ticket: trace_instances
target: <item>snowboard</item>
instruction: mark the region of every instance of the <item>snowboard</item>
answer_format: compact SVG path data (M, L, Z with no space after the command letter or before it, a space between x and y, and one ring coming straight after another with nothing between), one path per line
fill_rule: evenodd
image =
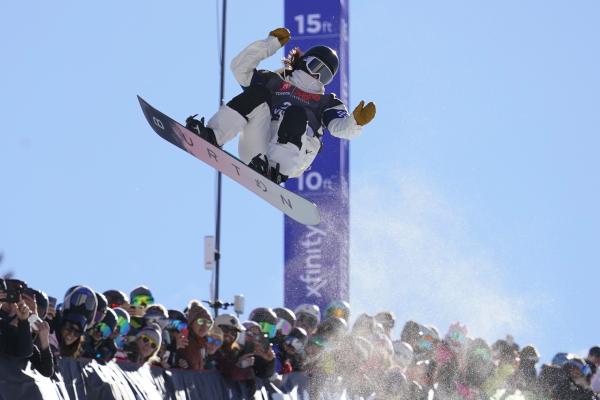
M148 122L155 132L164 139L209 165L248 189L296 221L306 225L316 225L320 223L320 212L315 204L273 182L248 166L235 156L203 139L174 120L153 107L138 95L139 103Z

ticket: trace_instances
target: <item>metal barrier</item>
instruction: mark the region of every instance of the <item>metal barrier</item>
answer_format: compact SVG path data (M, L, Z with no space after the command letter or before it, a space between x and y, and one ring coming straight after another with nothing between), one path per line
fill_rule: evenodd
M244 382L228 382L217 372L201 372L181 370L165 370L160 368L124 363L111 362L103 366L92 360L61 359L58 363L55 376L51 378L44 377L29 368L22 370L19 363L3 357L0 361L0 400L14 400L18 399L37 400L65 400L69 399L82 400L162 400L166 399L179 400L195 399L204 400L297 400L294 380L302 381L301 376L285 378L283 387L289 388L289 393L284 393L269 382L256 381L256 391L252 394Z

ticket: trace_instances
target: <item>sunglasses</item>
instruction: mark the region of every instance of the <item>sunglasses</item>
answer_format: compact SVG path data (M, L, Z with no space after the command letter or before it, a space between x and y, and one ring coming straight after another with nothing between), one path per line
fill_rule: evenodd
M222 344L223 343L222 340L215 338L211 336L207 336L207 343L212 344L213 344L217 347L220 347Z
M264 334L268 335L269 338L274 338L276 333L276 325L266 322L261 322L257 323L259 324L261 330Z
M202 326L204 325L209 327L212 326L213 322L214 321L207 319L200 318L196 319L195 323Z
M139 295L135 297L132 300L131 304L137 307L150 305L154 304L154 300L152 296L148 295Z
M96 325L96 330L101 334L103 338L108 338L113 332L113 331L106 323L102 322L101 322Z
M76 325L75 325L68 323L64 325L63 330L65 332L68 334L70 334L76 336L81 336L83 333L81 329Z
M219 325L220 329L222 330L224 334L234 334L238 332L239 331L235 328L223 325ZM248 334L248 333L249 332L245 333Z
M317 75L317 79L324 84L328 84L333 78L333 73L324 62L319 59L315 57L308 57L306 60L306 67L309 72L314 75Z
M155 349L158 347L157 343L153 340L147 336L145 335L141 335L140 337L143 342L145 343L149 343L152 348Z

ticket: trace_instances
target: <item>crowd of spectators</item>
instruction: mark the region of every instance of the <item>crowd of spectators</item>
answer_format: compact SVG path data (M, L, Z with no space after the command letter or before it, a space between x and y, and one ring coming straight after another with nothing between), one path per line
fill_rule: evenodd
M286 377L295 372L302 372L307 378L306 392L311 400L323 393L345 393L346 398L421 400L471 400L488 399L583 400L596 399L600 386L600 347L592 347L585 359L569 353L556 353L551 363L538 366L541 357L532 345L521 347L510 337L492 342L470 336L466 326L454 322L444 334L434 327L409 320L402 326L400 338L393 337L396 321L393 312L383 311L374 315L360 314L350 323L350 305L343 301L333 302L324 311L311 304L302 304L294 310L283 308L255 308L242 323L236 315L222 314L214 318L202 302L193 299L184 310L170 310L156 302L151 291L145 286L137 287L127 294L119 290L95 291L86 286L75 286L67 290L62 302L15 279L2 279L0 283L0 357L13 359L19 369L30 366L46 377L54 378L56 361L62 357L92 359L101 364L120 361L161 367L202 371L217 370L226 379L244 384L252 392L257 378L282 388L286 387Z

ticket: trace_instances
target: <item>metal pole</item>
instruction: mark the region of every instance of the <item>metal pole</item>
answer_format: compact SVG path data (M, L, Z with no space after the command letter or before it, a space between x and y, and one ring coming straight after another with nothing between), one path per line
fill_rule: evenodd
M220 264L220 254L221 208L222 180L222 175L219 170L217 173L217 187L216 210L215 246L215 287L213 303L214 312L215 316L218 316L220 303L219 300ZM227 0L223 0L222 19L221 45L220 64L220 105L224 105L224 91L225 55L226 33L226 24Z

